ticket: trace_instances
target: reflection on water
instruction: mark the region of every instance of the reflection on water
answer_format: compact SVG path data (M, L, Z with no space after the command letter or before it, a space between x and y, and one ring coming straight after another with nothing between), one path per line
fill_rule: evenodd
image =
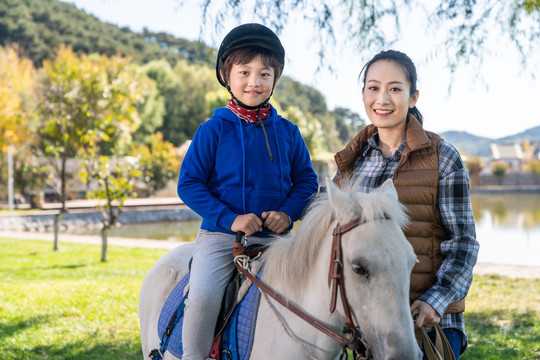
M188 220L190 221L166 222L148 223L126 224L114 228L109 232L109 236L116 237L139 238L173 241L184 242L195 241L197 233L201 223L201 220ZM75 233L91 235L100 235L100 229L85 229L83 230L70 230L71 233Z
M476 222L477 237L480 244L479 262L522 265L540 266L540 194L472 194L472 204Z

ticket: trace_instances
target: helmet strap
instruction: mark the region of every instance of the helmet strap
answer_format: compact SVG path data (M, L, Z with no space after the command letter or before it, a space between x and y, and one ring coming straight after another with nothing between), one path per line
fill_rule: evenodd
M259 110L267 106L271 97L273 93L273 88L269 97L262 103L258 105L254 106L250 106L243 103L234 95L229 85L226 86L228 87L226 87L232 98L239 106L248 110Z

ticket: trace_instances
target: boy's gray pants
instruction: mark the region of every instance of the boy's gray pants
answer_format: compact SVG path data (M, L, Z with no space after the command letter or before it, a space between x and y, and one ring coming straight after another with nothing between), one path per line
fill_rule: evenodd
M189 286L189 293L185 308L182 333L183 360L203 360L208 358L213 341L215 328L225 288L232 275L234 267L232 251L235 235L199 230L191 266ZM251 236L247 238L249 244L259 243L264 244L270 243L275 238L258 238Z

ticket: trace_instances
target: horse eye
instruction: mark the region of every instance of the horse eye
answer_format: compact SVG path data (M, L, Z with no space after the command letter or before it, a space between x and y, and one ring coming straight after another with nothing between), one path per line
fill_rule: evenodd
M352 266L354 272L359 275L368 277L369 273L367 269L367 268L360 264L356 263L355 262Z

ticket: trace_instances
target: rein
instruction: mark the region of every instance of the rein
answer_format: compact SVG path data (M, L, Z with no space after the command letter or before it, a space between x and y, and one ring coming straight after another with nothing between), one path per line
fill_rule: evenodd
M235 264L239 271L243 274L262 291L309 324L330 337L338 341L345 354L345 348L352 350L356 358L361 359L367 359L371 356L369 350L361 334L359 327L355 326L352 318L350 306L347 299L344 281L341 242L341 236L345 233L364 223L359 216L351 221L343 225L337 224L333 231L333 237L329 278L329 286L332 286L330 312L333 313L336 306L337 292L339 287L346 320L342 333L335 331L317 319L308 314L252 275L249 271L237 263L236 256L242 254L243 248L241 241L244 233L238 232L236 238L233 248L233 253L235 257Z

